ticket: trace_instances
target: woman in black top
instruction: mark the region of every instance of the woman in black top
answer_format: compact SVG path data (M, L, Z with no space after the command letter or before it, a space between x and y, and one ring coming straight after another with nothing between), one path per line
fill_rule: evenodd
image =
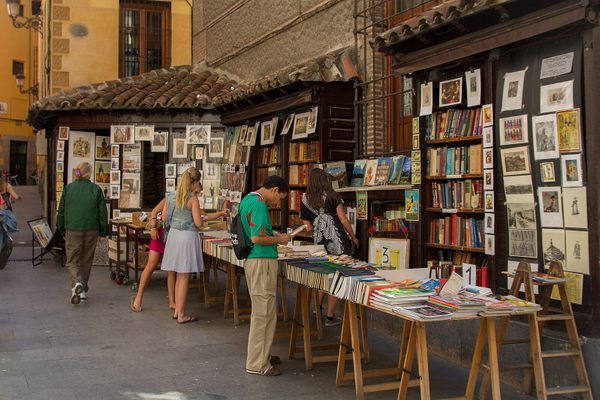
M314 231L314 243L323 245L328 253L334 255L352 255L354 251L354 246L358 246L359 242L345 213L341 197L331 186L329 175L323 170L316 168L309 172L307 191L302 198L300 216L309 231ZM329 295L327 313L326 326L338 325L342 321L334 316L337 298ZM321 304L325 293L320 293L320 302Z

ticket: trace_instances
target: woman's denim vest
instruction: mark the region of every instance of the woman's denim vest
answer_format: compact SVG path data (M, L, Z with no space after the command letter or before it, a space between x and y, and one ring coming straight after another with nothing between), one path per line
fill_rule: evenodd
M191 209L187 209L187 202L192 195L192 194L189 195L183 208L176 207L176 192L172 192L167 195L167 222L170 226L172 228L182 231L199 231L194 223Z

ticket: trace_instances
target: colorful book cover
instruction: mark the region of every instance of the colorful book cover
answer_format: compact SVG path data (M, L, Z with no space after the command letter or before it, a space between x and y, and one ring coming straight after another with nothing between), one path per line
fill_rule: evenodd
M355 160L352 174L352 178L349 186L358 187L362 187L364 182L367 164L367 159L362 159L360 160Z
M392 164L390 168L388 180L388 184L398 184L401 176L405 156L401 155L392 157Z
M420 201L419 194L419 189L413 189L411 190L405 190L405 199L406 221L419 221L419 205Z
M410 182L411 168L411 157L405 157L401 175L400 179L400 183L407 184Z
M392 157L381 157L378 161L377 171L375 181L375 185L385 185L387 182L392 161Z
M342 188L347 186L347 178L346 163L343 161L337 161L333 162L330 162L325 165L325 171L333 177L334 180L331 185L335 188Z
M367 161L364 182L363 186L367 186L374 185L375 183L375 178L377 173L378 163L378 159L371 159Z

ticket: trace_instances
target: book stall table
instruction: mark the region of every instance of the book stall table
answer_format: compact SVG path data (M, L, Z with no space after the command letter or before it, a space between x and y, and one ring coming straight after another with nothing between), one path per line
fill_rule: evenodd
M111 219L109 222L109 265L110 279L114 281L118 284L128 284L129 280L129 273L127 265L127 255L124 242L126 242L125 231L127 225L131 223L131 219Z
M145 226L142 226L131 223L125 225L126 235L126 239L127 275L129 279L129 269L134 269L134 282L132 285L133 290L137 289L139 282L139 271L144 269L147 259L148 251L145 251L145 257L142 257L142 253L140 251L140 246L144 243L148 243L151 239L149 231L146 231ZM130 250L132 250L132 257L130 257Z

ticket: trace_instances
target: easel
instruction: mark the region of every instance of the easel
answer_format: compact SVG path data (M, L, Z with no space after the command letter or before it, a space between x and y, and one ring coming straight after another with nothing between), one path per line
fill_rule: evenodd
M66 262L65 257L65 250L64 241L62 241L62 235L55 231L53 235L45 248L35 234L32 229L31 256L32 268L42 264L45 261L44 256L49 253L53 251L59 251L61 255L61 266L65 267ZM40 247L40 253L36 255L36 242ZM28 225L31 222L37 221L39 220L28 221Z

